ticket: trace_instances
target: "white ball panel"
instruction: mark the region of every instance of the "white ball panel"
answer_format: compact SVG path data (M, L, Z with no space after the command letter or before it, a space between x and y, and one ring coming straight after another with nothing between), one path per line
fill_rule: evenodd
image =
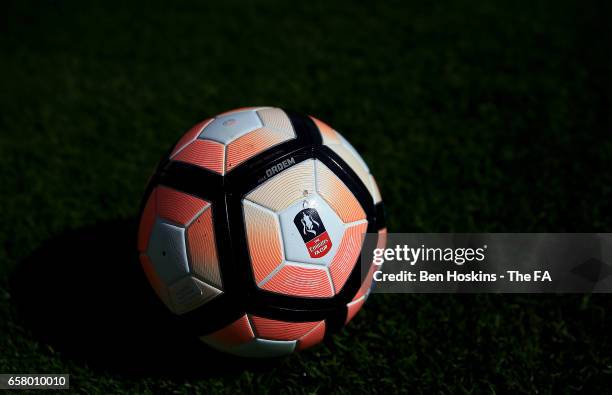
M295 202L300 201L305 196L315 191L315 160L309 159L294 165L286 169L281 168L280 172L274 175L269 179L249 193L245 198L249 200L277 212L285 209Z
M179 314L195 309L205 303L222 293L221 291L191 276L187 276L175 283L169 288L171 301L175 312Z
M185 239L184 235L185 229L168 223L158 218L157 218L152 230L148 246L147 253L154 267L157 274L166 285L172 284L189 273L189 270Z
M272 129L281 133L289 137L295 137L295 132L293 128L292 124L289 118L283 110L276 108L268 108L256 111L266 128Z
M337 133L340 144L328 144L326 145L342 158L355 172L364 184L372 196L375 204L381 201L380 193L376 184L374 183L367 164L351 144L341 135Z
M357 160L365 170L365 171L369 173L369 169L366 163L361 156L353 146L339 133L337 133L342 145L350 151L350 152Z
M216 342L209 338L203 337L200 339L210 346L221 351L244 357L259 358L279 357L290 354L294 351L297 345L297 341L282 341L262 339L253 339L252 341L236 346L230 346Z
M225 145L251 131L263 127L262 123L255 110L246 110L219 116L203 129L198 138L216 141Z
M382 201L382 198L377 184L373 176L371 174L370 177L371 192L373 195L375 205L376 204Z

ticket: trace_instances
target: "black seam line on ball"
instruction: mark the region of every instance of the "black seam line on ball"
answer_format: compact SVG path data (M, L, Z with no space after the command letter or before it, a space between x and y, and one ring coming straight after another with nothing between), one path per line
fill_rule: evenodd
M171 160L161 169L159 179L160 184L185 193L190 194L205 200L209 200L223 195L223 177L217 173L189 163Z
M373 198L366 186L352 168L335 152L327 146L323 145L318 152L322 153L316 157L320 160L328 167L334 166L338 171L333 172L346 184L352 184L354 188L350 188L356 198L366 213L369 219L371 216L375 220L375 208Z
M314 145L322 145L322 137L318 128L312 119L312 118L307 115L288 109L282 109L289 118L298 138L304 140L304 141Z

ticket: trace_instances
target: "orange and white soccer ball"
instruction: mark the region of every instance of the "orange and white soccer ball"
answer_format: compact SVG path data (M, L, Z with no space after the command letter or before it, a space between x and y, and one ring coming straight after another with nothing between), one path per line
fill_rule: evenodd
M253 107L229 111L195 125L178 142L167 157L163 158L149 184L143 203L138 239L141 264L155 292L171 311L185 318L205 343L219 350L242 356L265 357L279 356L312 346L350 321L363 304L371 288L373 267L361 268L360 257L364 233L378 233L379 244L383 244L386 232L381 197L376 183L363 159L339 133L318 119L273 107Z

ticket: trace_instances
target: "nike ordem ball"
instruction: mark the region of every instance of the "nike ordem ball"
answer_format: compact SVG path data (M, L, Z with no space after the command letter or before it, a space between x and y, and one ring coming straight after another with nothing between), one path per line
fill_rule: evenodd
M363 275L360 260L364 233L379 233L379 245L386 236L381 198L378 188L364 161L339 133L318 119L273 107L252 107L227 112L197 124L182 137L159 165L147 188L143 204L138 237L140 262L152 287L168 309L182 318L205 343L221 351L247 357L271 357L284 355L315 345L350 321L366 301L372 282L373 266L364 268L368 275Z

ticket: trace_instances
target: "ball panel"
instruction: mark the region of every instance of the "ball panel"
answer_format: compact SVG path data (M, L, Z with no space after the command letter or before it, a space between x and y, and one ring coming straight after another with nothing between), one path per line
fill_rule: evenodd
M209 124L205 127L198 137L199 139L210 140L226 145L233 141L250 132L263 126L262 122L255 111L250 110L232 112L228 114L218 116Z
M205 209L210 206L209 202L164 186L158 186L155 191L157 198L157 215L161 218L171 222L185 226L189 224L195 217Z
M247 133L231 142L227 146L227 157L225 170L228 172L252 157L276 145L277 145L294 137L282 131L267 128L260 128Z
M286 295L310 298L326 298L333 297L334 294L330 278L326 268L296 266L289 263L285 263L282 268L260 287L265 290Z
M251 265L255 281L259 285L267 276L280 265L283 259L283 252L280 237L280 230L277 215L248 201L244 201L244 218L246 229L247 242L251 261Z
M367 188L371 195L372 193L372 187L369 173L366 167L362 166L362 161L353 155L346 147L342 145L333 144L327 146L334 151L340 158L346 162L357 175L362 182Z
M363 281L361 286L357 293L353 299L354 301L366 295L370 290L372 285L374 272L378 270L379 266L372 263L366 276ZM387 243L387 230L388 229L384 228L378 231L378 238L376 248L385 248Z
M363 170L367 173L371 173L365 161L357 151L350 143L350 142L343 137L339 132L338 137L341 143L341 146L347 150L351 156L351 161L355 160L355 168L359 168Z
M225 351L230 353L244 357L259 358L281 357L292 353L296 347L296 341L282 341L262 339L257 339L257 338L249 342Z
M173 225L163 221L158 218L153 227L147 253L155 269L155 271L164 283L168 285L173 283L184 276L189 272L184 234L184 228Z
M341 218L343 222L348 223L366 219L366 214L354 195L340 179L326 166L317 160L316 167L316 188L318 192L327 202Z
M374 272L377 270L377 266L373 264L372 264L369 269L362 283L360 288L352 300L353 301L355 301L367 294L370 291L372 284Z
M374 179L370 176L370 171L366 163L363 159L350 143L339 133L325 123L313 117L311 117L317 126L322 137L323 143L335 152L343 161L347 163L360 179L372 196L375 204L381 201L380 193Z
M340 140L336 131L324 122L314 117L310 116L310 117L315 123L322 137L323 143L327 145L330 144L340 144Z
M186 146L191 142L195 140L201 132L205 126L209 124L213 119L208 119L201 122L192 127L190 130L181 137L175 146L170 156L171 157L175 155Z
M375 205L381 202L382 198L378 185L375 180L373 176L370 174L369 179L370 177L370 184L372 189L370 191L373 197Z
M148 245L152 229L155 222L157 206L156 195L154 190L149 196L146 204L142 213L139 227L138 240L138 249L141 253L146 250Z
M276 108L270 108L266 109L258 110L257 113L262 121L262 122L266 128L272 129L282 133L290 138L295 137L295 132L293 127L289 118L283 110Z
M172 302L173 310L176 314L182 314L192 310L204 304L222 293L221 291L191 276L187 276L173 284L169 288L169 294Z
M249 316L249 317L257 337L260 338L272 340L297 340L309 333L311 331L324 321L308 322L291 322L275 320L252 315Z
M224 174L225 148L223 144L213 141L197 139L190 143L180 151L173 157L170 159L182 162L189 163L220 174Z
M387 242L387 228L383 228L378 231L378 235L377 246L376 248L382 248L380 249L386 248Z
M366 221L347 228L343 236L340 246L329 267L330 272L334 287L336 293L340 292L358 261L361 250L363 240L363 236L366 232L368 223Z
M246 199L268 208L276 212L282 211L294 203L315 190L314 160L306 160L291 167L274 176L248 194Z
M362 297L354 301L347 304L347 317L345 323L346 324L352 320L357 313L362 307L365 302L366 298L366 296L362 296Z
M258 107L254 106L252 107L242 107L227 111L219 114L217 117L230 114L233 114L239 112L252 110L250 111L256 111L260 109L264 109L269 107Z
M210 284L222 290L222 284L216 245L215 240L215 234L212 219L212 210L208 207L204 212L197 217L187 229L187 239L190 261L193 272Z
M209 335L201 337L204 342L214 347L232 347L249 342L254 340L255 336L246 314L239 318L239 319L219 330Z
M326 326L325 321L320 321L320 323L308 333L298 340L298 344L296 350L302 350L313 346L321 342L324 338Z

